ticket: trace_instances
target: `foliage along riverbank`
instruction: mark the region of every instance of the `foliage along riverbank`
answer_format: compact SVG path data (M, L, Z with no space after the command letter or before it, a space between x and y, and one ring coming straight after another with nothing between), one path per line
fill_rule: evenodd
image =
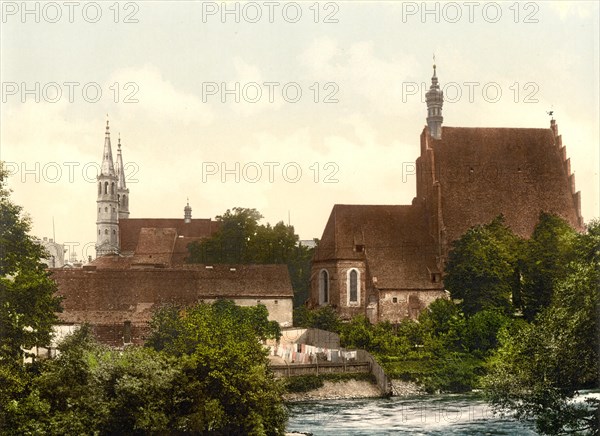
M279 337L279 324L267 320L268 312L264 306L240 307L225 299L213 303L184 308L167 307L157 312L152 321L152 333L144 347L133 346L118 350L99 345L85 325L59 345L60 354L57 358L24 366L19 361L11 365L4 361L0 367L0 434L146 434L150 433L239 434L282 435L287 421L287 410L283 404L281 386L268 369L267 352L260 340Z
M295 311L295 324L338 332L344 347L365 349L375 355L390 377L417 383L426 392L466 392L480 388L494 407L512 410L519 419L535 419L538 432L546 434L600 434L600 400L592 398L576 402L579 390L598 388L600 369L599 343L600 285L600 221L589 223L584 233L577 233L558 217L542 213L531 239L520 238L505 226L501 216L486 225L474 227L454 243L447 262L444 282L452 299L435 301L415 320L407 320L397 325L384 322L372 326L363 315L342 323L332 308L325 307L312 311L301 308Z

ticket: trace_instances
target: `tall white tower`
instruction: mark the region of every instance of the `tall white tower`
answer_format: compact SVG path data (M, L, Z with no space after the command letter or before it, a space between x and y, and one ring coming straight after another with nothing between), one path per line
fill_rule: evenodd
M426 94L426 101L428 113L427 119L427 123L430 132L430 136L436 139L441 139L443 116L442 118L443 93L440 89L437 76L436 75L436 66L434 63L433 68L432 84Z
M97 178L98 182L97 191L97 232L96 255L97 257L108 254L117 253L119 249L118 208L118 178L113 164L112 151L110 138L109 123L107 119L102 163L100 172Z

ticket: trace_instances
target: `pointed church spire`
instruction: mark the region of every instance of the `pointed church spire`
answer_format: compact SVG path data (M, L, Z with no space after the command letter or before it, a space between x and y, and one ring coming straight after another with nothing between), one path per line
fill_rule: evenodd
M109 123L107 119L105 137L105 139L101 169L98 175L98 187L96 204L97 210L97 234L96 253L97 257L104 255L118 252L119 248L119 239L118 216L119 212L117 186L118 179L115 173L111 147Z
M101 166L101 174L111 176L115 175L112 153L108 115L107 116L106 128L105 135L105 140L103 154L103 158Z
M118 200L119 206L118 211L118 215L119 219L129 218L129 190L126 186L126 177L124 169L121 146L121 140L119 132L118 140L118 144L116 166L117 188Z
M118 189L122 190L126 190L126 185L124 168L123 164L121 148L121 141L120 134L119 132L118 140L118 144L116 164L116 174L118 178Z
M443 116L442 118L443 93L440 89L436 72L435 56L434 54L433 74L431 81L431 85L429 90L426 94L426 101L428 113L427 120L427 125L428 125L431 137L441 140Z

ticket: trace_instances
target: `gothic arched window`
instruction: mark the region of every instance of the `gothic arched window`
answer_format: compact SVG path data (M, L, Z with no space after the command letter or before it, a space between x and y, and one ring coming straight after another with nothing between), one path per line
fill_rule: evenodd
M112 183L111 184L111 194L114 194L114 184L115 186L114 182Z
M108 235L109 234L108 229L105 229L105 235Z
M108 182L105 182L104 189L104 194L108 194L108 184L109 186Z
M127 196L125 195L123 195L123 205L126 209L127 207Z
M329 302L329 275L327 270L324 269L319 272L319 304L325 304Z
M102 185L100 181L98 184L98 194L101 194L102 192Z
M360 274L357 269L353 268L348 271L347 276L347 286L348 302L349 304L358 303L360 299Z

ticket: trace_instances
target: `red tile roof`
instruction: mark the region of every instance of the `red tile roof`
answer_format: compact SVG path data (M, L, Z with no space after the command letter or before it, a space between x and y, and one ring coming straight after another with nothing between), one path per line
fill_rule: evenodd
M190 223L185 223L183 218L174 218L170 219L156 218L128 218L119 220L119 232L121 252L134 252L138 246L141 230L144 228L150 228L165 229L163 228L175 229L177 236L182 236L185 238L194 238L193 240L201 238L208 238L218 230L219 226L219 222L208 219L192 219Z
M137 269L133 264L129 270L122 267L123 262L117 262L118 268L100 268L97 263L96 269L52 269L52 276L58 284L58 294L65 297L62 303L64 310L59 316L63 322L72 323L89 322L95 324L121 323L126 320L138 323L147 322L151 317L151 311L160 306L170 303L182 305L193 304L203 299L226 298L236 299L285 298L293 298L293 291L286 265L213 265L210 269L203 265L184 265L174 268L159 268ZM111 262L111 256L102 258L104 266Z
M432 283L430 273L436 271L436 248L433 240L427 232L427 223L421 210L416 206L378 205L335 205L315 255L315 261L336 260L366 259L371 276L377 279L377 287L381 289L437 289L442 286L438 283ZM364 252L356 251L356 245L364 245Z

